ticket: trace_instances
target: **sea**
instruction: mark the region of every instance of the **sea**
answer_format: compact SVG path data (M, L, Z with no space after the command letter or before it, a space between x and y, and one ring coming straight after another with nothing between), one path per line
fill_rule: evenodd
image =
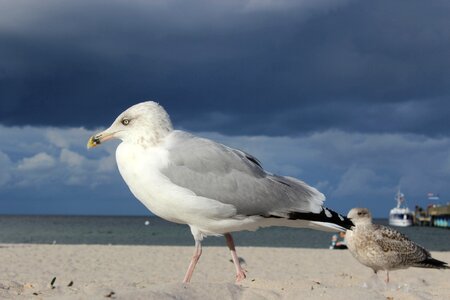
M194 242L188 226L168 222L157 217L150 216L20 216L2 215L0 219L0 243L41 244L90 244L113 245L164 245L193 246ZM328 249L333 233L307 229L277 227L261 228L253 233L244 231L232 233L237 246L269 247L314 248ZM431 251L450 251L450 230L445 228L412 226L414 227L400 228L396 227L397 230L405 234L414 241ZM208 246L225 246L225 239L221 237L207 237L201 245ZM387 225L388 219L375 219L374 223Z

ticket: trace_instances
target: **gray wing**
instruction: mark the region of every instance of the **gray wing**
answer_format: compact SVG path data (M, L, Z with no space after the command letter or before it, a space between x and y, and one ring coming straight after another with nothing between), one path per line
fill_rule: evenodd
M254 157L242 151L231 148L207 139L197 137L181 131L175 131L168 137L167 148L169 155L169 165L160 171L175 184L191 190L198 195L233 205L239 215L264 215L285 216L289 211L318 213L322 210L321 206L324 200L324 196L314 188L301 181L294 178L273 175L264 171L259 161Z
M407 238L404 234L385 226L379 225L374 224L375 234L375 240L381 249L387 256L391 256L394 260L400 264L409 265L419 262L423 261L429 257L431 257L430 253L425 249Z

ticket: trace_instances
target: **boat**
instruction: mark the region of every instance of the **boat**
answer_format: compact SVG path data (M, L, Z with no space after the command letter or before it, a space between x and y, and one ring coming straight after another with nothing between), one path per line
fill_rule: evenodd
M412 226L413 224L413 212L408 209L410 208L407 207L404 194L399 191L401 190L398 190L395 199L397 202L397 206L390 210L389 221L389 225L401 227L405 227Z

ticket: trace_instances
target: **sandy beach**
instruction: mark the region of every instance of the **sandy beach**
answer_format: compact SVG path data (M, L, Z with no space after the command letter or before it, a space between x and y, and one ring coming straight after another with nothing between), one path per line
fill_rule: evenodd
M0 244L0 298L13 299L217 299L415 299L450 299L450 270L434 270L414 268L392 272L390 285L383 284L384 273L379 274L380 281L373 277L372 271L356 262L348 251L342 250L284 248L238 247L238 255L245 259L249 277L239 284L234 284L234 268L226 247L205 247L191 284L180 283L189 262L193 247L160 246L121 246L73 245ZM434 258L450 262L450 252L432 252Z

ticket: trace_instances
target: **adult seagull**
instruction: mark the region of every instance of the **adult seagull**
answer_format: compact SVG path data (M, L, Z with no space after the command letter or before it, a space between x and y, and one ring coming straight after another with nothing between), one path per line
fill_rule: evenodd
M195 241L195 250L183 282L187 283L191 280L194 269L202 253L201 240L208 235L224 235L236 269L236 281L240 281L246 277L245 270L241 267L230 232L245 230L255 230L261 227L274 226L305 227L328 231L344 231L353 225L350 220L322 206L325 196L317 190L296 178L274 175L264 170L259 162L254 156L207 139L198 137L183 131L173 129L170 119L163 107L151 100L134 105L119 115L109 128L91 137L86 147L91 148L113 138L122 140L116 151L116 159L120 173L135 197L157 216L173 222L189 225Z

